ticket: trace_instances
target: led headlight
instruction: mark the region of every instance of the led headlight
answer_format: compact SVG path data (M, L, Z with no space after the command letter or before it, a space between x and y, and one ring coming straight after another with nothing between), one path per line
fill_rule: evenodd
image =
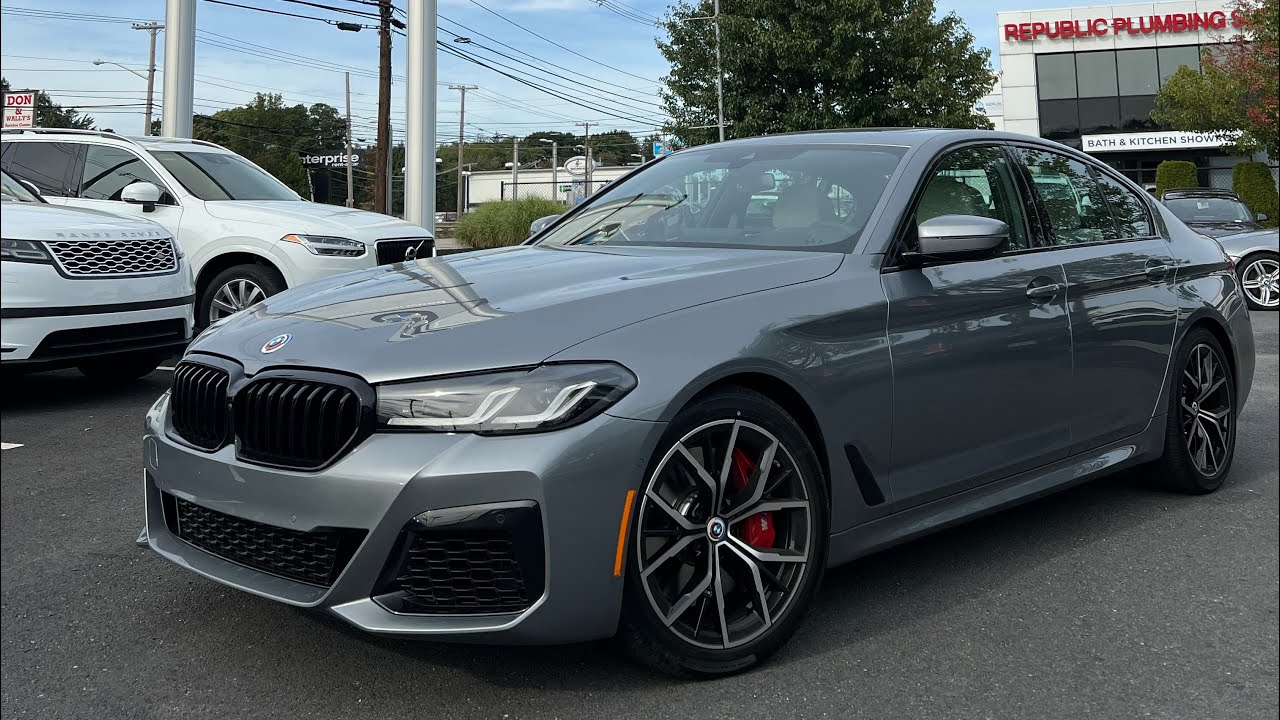
M364 255L366 251L365 245L358 241L339 237L297 234L290 234L283 237L282 241L289 242L301 245L313 254L323 256L356 257Z
M51 257L42 244L37 241L0 239L0 260L37 263L51 263Z
M634 376L623 367L608 363L576 364L543 365L535 368L385 385L377 387L377 420L382 428L434 432L471 432L485 434L536 432L562 428L585 421L619 400L637 384Z

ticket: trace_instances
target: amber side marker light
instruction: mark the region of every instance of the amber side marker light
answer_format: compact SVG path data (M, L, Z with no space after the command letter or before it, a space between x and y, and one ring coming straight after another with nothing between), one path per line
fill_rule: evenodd
M622 575L624 551L625 547L627 533L630 521L632 508L636 492L633 488L627 492L623 508L618 537L613 574L616 578Z

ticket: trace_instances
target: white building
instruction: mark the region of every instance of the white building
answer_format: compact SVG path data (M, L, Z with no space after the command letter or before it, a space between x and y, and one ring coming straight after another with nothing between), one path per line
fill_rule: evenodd
M464 187L468 209L484 202L536 197L558 200L567 204L577 204L587 193L586 178L580 175L573 175L561 167L554 175L550 168L521 169L515 182L511 170L477 171L464 176ZM590 192L594 191L634 170L639 166L604 166L593 169Z
M1165 159L1190 160L1201 169L1201 185L1230 187L1230 166L1250 158L1228 156L1221 148L1229 139L1218 136L1184 132L1160 126L1150 116L1160 86L1181 66L1200 67L1202 52L1212 52L1239 33L1239 20L1229 0L1197 0L1193 1L1124 4L998 13L1000 68L998 84L982 104L998 129L1052 139L1091 153L1140 182L1154 182L1155 167Z

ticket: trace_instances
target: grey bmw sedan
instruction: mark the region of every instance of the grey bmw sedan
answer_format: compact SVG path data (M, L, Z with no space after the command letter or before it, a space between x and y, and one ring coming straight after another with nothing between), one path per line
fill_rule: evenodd
M934 530L1137 465L1177 491L1207 494L1226 480L1254 370L1253 334L1233 263L1216 243L1187 228L1139 187L1084 154L1037 139L986 130L826 131L740 140L685 150L642 167L548 225L522 246L409 262L340 275L282 293L208 328L176 367L172 388L148 411L144 445L146 528L139 542L193 572L246 592L335 615L358 628L383 635L488 643L561 643L613 637L637 659L672 674L709 676L743 670L775 652L799 627L827 568Z

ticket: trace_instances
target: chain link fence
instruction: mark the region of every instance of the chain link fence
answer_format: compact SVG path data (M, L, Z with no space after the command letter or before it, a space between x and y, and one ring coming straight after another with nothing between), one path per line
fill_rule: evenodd
M534 198L557 201L572 205L579 203L588 195L608 185L611 180L593 179L589 189L584 178L566 175L566 177L554 183L547 181L522 181L514 183L507 181L501 182L501 200L526 199Z

